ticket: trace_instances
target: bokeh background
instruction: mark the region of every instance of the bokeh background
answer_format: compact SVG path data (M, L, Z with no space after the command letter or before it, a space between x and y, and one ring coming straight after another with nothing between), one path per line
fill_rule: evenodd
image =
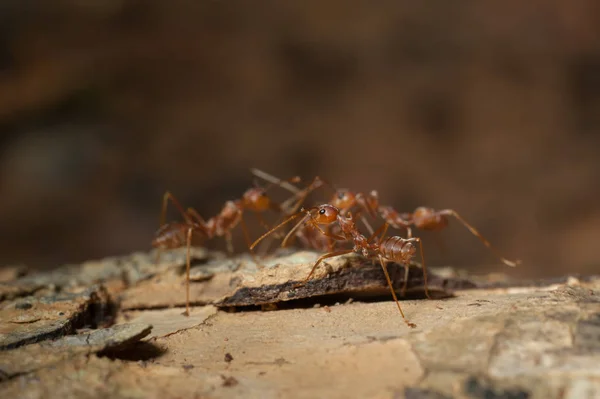
M3 0L0 4L0 257L2 264L22 263L34 268L51 268L66 263L148 249L157 226L161 195L168 189L208 218L218 212L225 201L239 197L252 183L249 167L257 167L283 178L298 174L308 180L318 174L340 186L360 190L378 189L383 202L407 212L419 205L456 209L475 225L509 258L521 258L525 263L516 270L505 268L468 231L454 223L441 236L441 246L432 234L423 234L429 266L453 265L479 271L507 272L517 277L599 272L600 204L600 4L596 1L387 1L375 2L163 0ZM237 249L243 249L242 233L236 232ZM219 239L206 245L223 248Z

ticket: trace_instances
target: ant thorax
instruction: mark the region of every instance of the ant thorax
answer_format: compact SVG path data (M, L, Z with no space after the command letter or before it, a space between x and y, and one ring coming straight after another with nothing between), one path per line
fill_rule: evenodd
M395 210L391 207L387 206L381 206L379 209L381 217L393 226L396 227L406 227L410 225L410 221L405 219Z
M369 257L370 255L370 250L375 249L375 247L369 244L368 240L362 235L359 234L354 237L353 236L354 246L354 252L360 252L365 257Z
M349 238L354 238L356 232L357 234L358 232L356 226L356 224L353 219L352 216L349 215L345 217L339 217L337 218L341 229L344 235Z
M216 236L223 236L228 231L234 228L241 221L241 206L240 201L227 201L221 211L218 215L208 220L207 225L208 229Z

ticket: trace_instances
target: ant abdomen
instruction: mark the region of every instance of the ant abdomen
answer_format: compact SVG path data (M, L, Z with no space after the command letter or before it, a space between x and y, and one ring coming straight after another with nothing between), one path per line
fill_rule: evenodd
M439 212L436 212L433 208L423 207L418 207L414 212L412 216L412 220L415 226L419 229L431 231L438 231L444 229L448 225L448 221L447 217Z
M186 232L189 227L183 223L169 223L160 227L155 236L152 242L152 247L164 249L172 249L184 246L186 245Z
M379 249L381 254L385 259L402 264L408 264L414 256L416 249L412 242L398 236L392 236L384 239L379 245Z

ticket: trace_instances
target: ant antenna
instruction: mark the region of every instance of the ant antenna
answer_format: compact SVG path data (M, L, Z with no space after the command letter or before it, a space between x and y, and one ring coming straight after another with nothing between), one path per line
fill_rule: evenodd
M295 194L299 193L301 190L289 183L296 183L300 181L300 177L296 176L290 179L286 180L282 180L276 177L256 168L251 168L251 173L260 178L272 184L265 189L265 192L273 186L278 185L283 188Z
M284 247L288 244L287 243L292 236L311 216L311 214L307 213L288 233L283 240L280 247ZM304 212L303 208L300 212Z
M276 181L278 182L273 182L263 189L266 192L276 186L280 187L285 188L284 186L288 187L288 185L292 187L290 183L298 183L302 180L299 176L295 176L293 177L288 179L282 180Z
M265 233L260 237L251 245L249 249L253 250L256 245L265 238L271 234L276 230L303 214L302 210L301 212L297 212L297 213L292 215L286 219L281 223Z

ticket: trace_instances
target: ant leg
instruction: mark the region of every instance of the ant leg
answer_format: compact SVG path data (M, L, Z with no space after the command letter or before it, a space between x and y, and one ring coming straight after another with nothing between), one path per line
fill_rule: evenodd
M330 248L332 252L334 250L337 243L337 241L331 241L330 244L329 248Z
M358 193L356 197L358 203L361 208L368 214L373 218L377 217L374 211L367 203L364 199L364 195L362 193ZM373 234L374 231L372 227L365 217L362 215L360 215L360 219L365 226L366 228L369 232L369 234ZM360 213L360 209L356 214L357 218L358 217Z
M270 208L275 211L281 212L284 217L290 215L298 213L298 209L302 204L310 193L310 192L319 187L315 182L320 183L319 178L317 176L310 185L301 190L296 188L293 192L293 195L281 204L279 205L272 203ZM299 226L295 226L290 233L286 235L281 245L284 248L287 244L288 240L293 239L292 233L297 230ZM257 218L259 218L259 223L268 230L271 228L266 224L257 212ZM273 236L277 239L283 237L283 235L277 233ZM283 222L284 225L287 222Z
M294 186L287 181L283 181L276 177L256 168L251 168L251 173L258 177L263 179L273 184L278 184L283 188L293 193L297 193L301 190Z
M376 231L372 233L372 235L368 238L367 243L369 243L376 237L381 233L378 243L379 245L383 240L384 238L387 233L388 228L390 224L388 222L384 222L384 224L379 227ZM376 261L374 258L373 261L373 265L374 265Z
M224 236L225 238L227 247L227 251L229 255L232 255L234 251L233 247L232 238L231 232L226 232Z
M187 212L183 208L179 202L172 193L167 190L163 196L163 199L161 208L161 212L159 220L159 226L165 225L166 221L166 213L169 200L173 203L180 213L186 222L191 224L192 222ZM159 265L161 253L161 249L158 247L156 254L155 263Z
M186 310L185 315L188 316L190 315L189 302L190 304L190 272L191 262L190 258L192 231L191 227L187 230L186 245L187 243L186 264Z
M288 232L284 238L284 239L281 244L281 248L287 246L288 241L294 237L294 233L303 225L310 216L311 215L307 214Z
M438 214L448 216L452 216L456 218L460 222L474 235L479 238L482 243L499 258L502 262L508 266L515 267L522 262L519 260L511 261L501 256L499 252L491 245L489 241L482 236L481 233L472 226L455 211L451 209L444 210L438 211Z
M252 242L250 241L250 237L247 230L247 226L242 218L241 220L243 224L242 228L244 231L244 236L248 247L256 264L258 265L258 259L257 259L253 249L250 249ZM260 225L266 229L268 232L271 228L265 221L260 212L253 212L255 215ZM267 249L268 249L269 243L266 243L267 247L264 251L261 251L261 255L265 255ZM281 237L279 233L274 233L276 239Z
M428 284L427 271L424 257L424 253L421 239L417 237L416 237L408 239L410 241L415 241L419 243L421 259L422 263L421 268L422 266L424 281L424 287L426 296L428 299L432 299L429 294L428 288ZM408 265L405 266L408 267Z
M254 251L251 247L251 243L248 231L247 226L244 219L242 214L240 214L240 223L246 243L253 260L257 266L257 267L262 268L262 266L259 266L259 261Z
M350 253L354 252L353 248L352 249L344 250L332 252L325 254L318 258L317 262L315 264L311 270L309 274L301 284L298 285L303 285L307 283L318 266L323 260L329 258L339 256Z
M295 176L284 180L273 177L271 184L264 188L264 193L270 190L274 187L278 186L287 190L293 193L298 193L299 189L290 183L298 183L302 180L299 176ZM268 175L264 172L263 173L264 175ZM268 179L264 179L268 181Z
M292 214L296 213L308 195L308 193L296 193L282 203L281 202L280 207L281 211L287 214Z
M320 177L316 176L313 180L307 187L300 191L296 193L290 198L281 204L281 209L286 210L288 214L297 212L298 208L302 205L310 193L326 184ZM291 208L288 210L286 209Z
M389 224L385 221L376 231L372 233L370 237L367 239L367 243L369 243L383 231L379 240L379 244L381 241L387 232L387 231ZM375 266L375 262L377 262L377 261L374 257L371 261L372 265Z
M327 239L328 247L328 252L332 252L339 241L348 241L345 237L331 233L331 225L327 225L327 235L328 241Z
M335 241L329 236L332 234L331 231L331 226L329 225L326 226L326 230L327 236L326 234L327 240L327 250L328 252L332 252L334 251L334 247Z
M259 223L265 230L270 230L271 228L265 221L261 214L258 212L254 212Z
M165 224L167 207L169 200L172 202L181 214L184 219L188 224L192 222L187 212L183 208L177 199L168 191L163 195L160 219L159 222L159 226L163 226Z
M378 242L380 243L386 235L389 225L386 221L382 226L381 226L374 232L372 234L368 239L367 242L370 242L377 236L381 233L381 236Z
M194 208L189 207L187 210L188 214L195 220L195 224L193 220L193 223L196 231L200 231L205 236L203 237L209 239L214 237L214 231L211 231L205 220L200 215Z
M162 252L160 247L155 249L157 250L156 251L155 264L158 265L160 264L160 260L161 252Z
M409 327L414 328L416 327L416 324L409 322L406 318L402 310L398 300L394 289L387 269L387 265L382 256L380 254L379 256L379 260L387 281L393 297L404 321Z
M241 226L245 241L246 241L249 250L254 256L254 252L253 249L250 249L251 243L248 231L247 226L243 217L243 215L240 215L240 226Z
M385 237L386 236L389 225L388 223L385 223L385 227L383 231L379 240L380 244L382 242Z
M402 296L405 298L408 285L409 271L409 264L405 264L403 265L405 273L404 276L404 281L403 286L401 292Z
M389 226L389 222L384 222L384 224L379 227L376 231L372 233L372 235L368 238L367 243L369 243L376 237L381 233L381 235L379 239L378 244L381 243L387 232ZM371 264L375 265L376 260L374 259L373 259Z
M206 222L194 208L190 207L188 207L187 210L186 209L188 215L195 219L196 223L204 227L206 224Z
M296 176L286 180L282 180L270 174L256 168L250 168L253 175L267 181L267 182L271 183L268 187L264 189L264 192L268 191L271 187L278 186L289 191L294 195L290 198L280 205L273 202L271 202L269 208L274 211L283 213L286 216L295 213L305 197L308 193L304 194L309 187L302 190L290 183L297 183L301 181L300 177ZM266 230L270 229L269 225L264 220L258 212L255 213L259 222ZM299 197L303 197L296 204L293 209L289 209L290 204ZM275 234L274 238L282 238L281 234ZM270 245L266 244L265 250ZM278 221L275 223L279 223L279 219Z
M372 227L365 217L361 215L360 218L362 222L365 226L366 228L369 232L369 234L373 234L374 231Z
M356 200L357 204L367 212L371 218L377 218L377 216L379 205L379 199L377 191L373 190L369 194L361 193L356 193Z

